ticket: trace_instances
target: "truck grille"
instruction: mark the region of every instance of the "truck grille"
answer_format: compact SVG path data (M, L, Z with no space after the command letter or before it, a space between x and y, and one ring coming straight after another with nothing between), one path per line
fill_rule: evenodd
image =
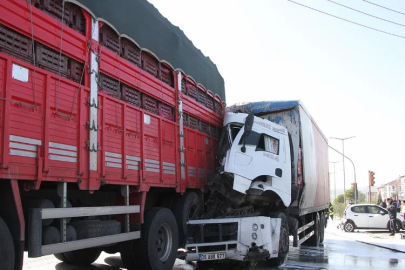
M232 222L228 223L208 224L203 224L191 225L189 232L190 237L192 234L192 243L207 243L218 242L233 241L237 241L238 235L238 222Z

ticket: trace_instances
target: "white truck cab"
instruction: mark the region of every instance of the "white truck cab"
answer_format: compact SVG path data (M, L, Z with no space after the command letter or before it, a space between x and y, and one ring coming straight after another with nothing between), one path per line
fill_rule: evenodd
M242 113L227 113L224 120L224 134L221 136L228 136L223 140L229 140L229 149L223 157L222 164L225 173L233 174L234 180L233 185L233 189L241 193L255 195L261 195L267 191L274 191L279 197L287 208L291 202L291 162L288 132L286 128L266 120L254 116L250 134L244 138L245 130L245 122L248 114ZM245 142L245 148L242 147Z

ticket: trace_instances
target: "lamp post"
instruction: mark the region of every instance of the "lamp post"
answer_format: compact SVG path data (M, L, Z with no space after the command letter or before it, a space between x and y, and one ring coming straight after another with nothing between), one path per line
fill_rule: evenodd
M344 146L344 141L348 139L350 139L355 137L357 136L351 136L353 137L341 138L331 137L331 139L341 140L342 142L343 154L342 152L343 158L343 168L344 184L344 195L346 190L345 187L345 163ZM346 204L346 200L345 198L345 202Z
M334 162L328 162L331 163L334 165L334 169L333 173L334 177L334 194L335 196L334 196L336 200L336 184L335 171L335 164L341 161L336 161Z
M355 166L353 162L350 158L346 156L342 153L338 151L332 147L328 145L329 149L330 148L336 152L342 155L344 159L345 158L346 158L352 163L354 171L355 191L354 189L355 193L354 191L355 197L355 204L357 204L357 194L356 190L357 188L356 173Z

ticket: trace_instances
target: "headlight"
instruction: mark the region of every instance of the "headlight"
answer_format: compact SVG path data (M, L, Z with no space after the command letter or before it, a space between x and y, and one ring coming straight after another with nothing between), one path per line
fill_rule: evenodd
M252 233L252 239L255 240L257 239L257 234L256 233Z
M258 229L258 225L257 224L253 224L252 226L252 230L255 231L259 230Z

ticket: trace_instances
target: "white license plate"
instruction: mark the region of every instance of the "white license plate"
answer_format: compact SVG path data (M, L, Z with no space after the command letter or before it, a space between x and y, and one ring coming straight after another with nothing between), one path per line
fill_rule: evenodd
M214 260L218 260L225 259L225 253L208 253L204 254L199 254L199 260L201 261Z

